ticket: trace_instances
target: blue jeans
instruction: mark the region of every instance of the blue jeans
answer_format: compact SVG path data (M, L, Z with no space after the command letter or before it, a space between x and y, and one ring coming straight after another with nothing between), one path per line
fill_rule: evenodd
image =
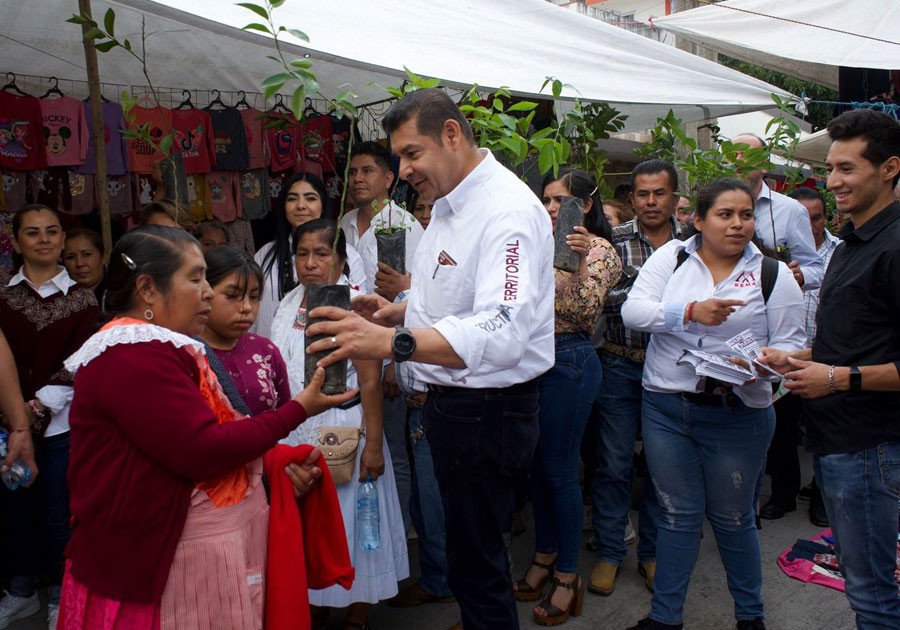
M895 576L900 490L900 443L881 443L876 447L854 453L822 455L814 457L814 470L837 545L837 554L845 579L845 592L856 615L857 629L862 630L884 630L900 628L900 602Z
M506 544L503 533L512 513L514 481L529 469L538 439L538 390L536 382L500 389L466 389L450 388L430 392L422 411L445 513L449 584L460 608L463 627L467 630L518 630L519 624L510 575Z
M598 559L618 566L622 564L628 547L623 540L632 497L634 447L641 425L642 373L644 365L605 351L601 355L603 382L594 410L597 415L597 467L591 489L593 504L594 543ZM656 555L657 526L660 518L660 510L655 494L647 484L640 500L637 554L640 562L653 562Z
M775 415L772 407L761 409L750 408L739 402L733 405L719 406L689 402L676 393L659 393L646 391L643 403L643 437L647 460L663 512L657 539L657 562L650 618L666 624L681 624L685 598L698 553L704 514L712 527L725 570L737 621L763 617L761 557L753 501L757 483L775 427Z
M70 434L67 432L43 439L38 445L36 462L40 472L38 478L31 487L10 491L0 483L4 517L8 533L7 544L9 549L11 581L10 594L21 597L29 597L35 593L34 578L41 569L37 565L35 544L40 545L46 562L45 570L50 580L49 603L58 606L64 567L64 551L70 536L69 523L69 495L66 477L69 459Z
M576 572L582 533L584 507L579 485L578 465L581 439L592 407L599 393L602 375L599 359L587 335L556 335L555 365L539 379L540 403L540 437L530 473L530 492L534 508L535 548L538 553L557 553L556 570L562 573Z
M404 528L404 532L408 531L411 523L409 508L411 489L411 473L409 456L406 444L406 421L407 409L405 400L401 395L393 399L384 398L383 405L383 423L384 439L387 443L390 452Z
M441 597L450 597L451 593L448 581L448 567L446 551L446 533L443 507L434 469L433 461L427 436L424 431L421 408L411 407L408 420L413 463L412 490L410 501L410 515L418 536L420 574L418 585L429 594Z

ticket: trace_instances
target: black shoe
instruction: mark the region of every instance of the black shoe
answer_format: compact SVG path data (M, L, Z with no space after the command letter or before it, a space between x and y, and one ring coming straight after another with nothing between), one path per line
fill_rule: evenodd
M813 483L806 486L801 488L798 493L798 500L803 501L809 501L814 491L816 491Z
M661 622L647 618L645 618L637 622L637 624L628 628L627 630L683 630L683 623L675 624L665 624Z
M762 525L761 520L759 515L757 514L755 517L755 526L757 530L761 530L762 529Z
M826 528L830 526L830 524L824 505L811 501L808 512L809 516L809 521L814 525L818 527Z
M771 500L761 508L759 516L764 519L771 520L776 520L783 517L790 512L796 511L796 503L782 504Z
M765 630L765 626L763 618L759 617L752 620L743 620L737 621L736 630Z

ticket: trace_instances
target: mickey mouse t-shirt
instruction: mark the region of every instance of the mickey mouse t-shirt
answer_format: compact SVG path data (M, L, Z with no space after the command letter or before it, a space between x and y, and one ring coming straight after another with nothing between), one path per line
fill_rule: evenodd
M87 156L89 141L88 128L82 102L75 98L63 96L56 98L45 98L40 100L46 161L48 167L61 166L75 166L84 164Z

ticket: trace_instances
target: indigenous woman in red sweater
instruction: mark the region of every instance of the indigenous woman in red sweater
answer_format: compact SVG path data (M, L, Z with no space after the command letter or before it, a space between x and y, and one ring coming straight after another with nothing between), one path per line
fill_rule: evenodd
M228 402L206 359L202 343L194 339L205 326L213 293L205 277L206 266L197 241L184 230L149 225L124 235L112 252L107 279L107 308L113 318L65 363L77 375L71 416L72 436L70 481L73 528L60 613L61 627L70 630L150 630L180 628L195 630L261 629L268 509L261 481L261 456L307 418L352 398L355 392L331 397L321 395L322 370L304 391L277 409L244 420Z
M0 288L0 326L9 343L16 364L23 400L28 401L35 434L39 436L37 465L42 473L33 486L11 491L0 484L0 503L7 530L4 542L8 549L11 577L9 596L0 601L0 629L17 619L36 614L41 608L34 586L34 576L45 571L51 580L48 615L50 628L55 628L64 566L63 552L69 538L69 510L66 477L69 459L69 410L73 392L73 376L63 368L63 361L87 339L95 328L99 311L93 291L73 280L59 263L64 237L58 214L47 206L29 204L13 216L14 249L22 264L7 286ZM44 556L47 567L38 566L36 560Z

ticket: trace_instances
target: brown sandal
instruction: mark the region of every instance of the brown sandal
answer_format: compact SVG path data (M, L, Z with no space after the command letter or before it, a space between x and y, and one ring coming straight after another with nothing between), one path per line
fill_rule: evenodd
M556 626L564 623L571 617L579 617L582 613L585 589L583 580L578 575L572 582L563 582L554 576L551 581L552 586L548 594L538 607L545 611L546 615L539 615L533 611L533 615L536 623L541 626ZM574 596L566 610L561 610L551 603L553 595L557 588L566 588L574 591Z
M514 597L516 601L529 602L538 600L541 596L546 583L552 578L555 566L555 562L545 563L533 559L530 566L535 566L545 570L549 573L540 580L536 587L529 585L526 580L527 575L520 579L515 582Z

